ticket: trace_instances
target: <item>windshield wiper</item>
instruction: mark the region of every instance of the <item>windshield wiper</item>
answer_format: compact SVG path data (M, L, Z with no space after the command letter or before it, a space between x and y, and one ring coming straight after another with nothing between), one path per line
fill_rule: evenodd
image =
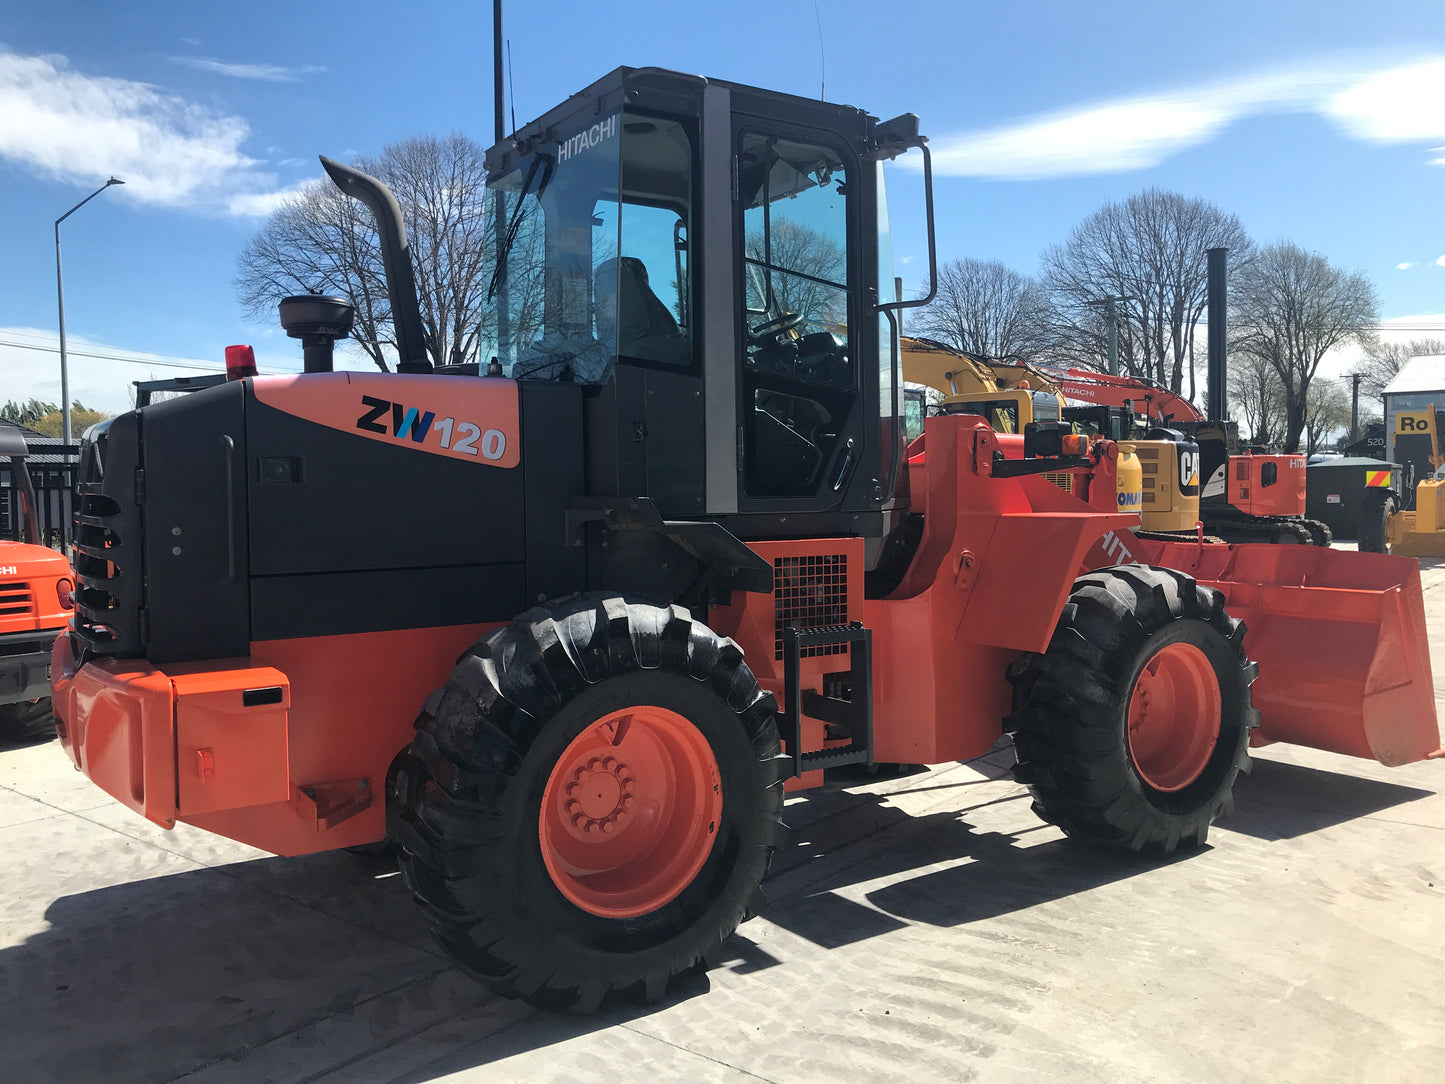
M518 197L518 202L509 223L506 234L502 241L488 289L486 300L489 304L494 298L499 278L505 266L525 212L525 202L539 168L545 161L546 169L536 195L539 200L550 180L553 164L551 158L544 154L539 153L533 157Z

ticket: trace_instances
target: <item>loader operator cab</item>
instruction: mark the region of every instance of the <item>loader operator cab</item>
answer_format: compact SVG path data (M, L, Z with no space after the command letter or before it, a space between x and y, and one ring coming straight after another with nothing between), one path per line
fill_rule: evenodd
M897 429L891 342L878 300L880 276L890 275L881 162L921 142L906 119L884 125L855 109L650 69L618 70L488 151L488 219L495 264L485 275L490 311L482 349L511 378L583 384L589 495L648 495L664 516L790 515L880 513L890 496ZM880 515L864 522L864 533L882 533Z

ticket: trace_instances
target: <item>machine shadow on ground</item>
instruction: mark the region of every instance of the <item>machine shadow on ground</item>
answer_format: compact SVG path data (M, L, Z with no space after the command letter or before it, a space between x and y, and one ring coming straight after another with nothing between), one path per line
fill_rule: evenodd
M16 741L4 738L0 738L0 754L14 750L27 749L54 740L51 736L40 740Z
M1430 791L1380 780L1256 757L1252 759L1252 773L1241 778L1235 787L1235 809L1224 824L1231 830L1264 840L1291 839L1433 795Z
M261 859L148 879L58 898L44 912L49 928L0 953L0 1017L7 1021L0 1053L0 1079L91 1079L102 1065L108 1079L166 1079L249 1054L256 1048L322 1024L350 1035L349 1043L326 1048L339 1064L449 1022L467 1038L442 1060L481 1064L562 1042L654 1011L620 1004L594 1017L548 1016L503 1001L465 977L434 950L401 877L385 864L332 852L295 859ZM825 949L850 945L916 924L951 928L1008 914L1158 869L1160 861L1096 853L1057 837L1043 824L1004 831L979 829L973 821L1023 823L1025 793L969 792L992 779L938 784L921 774L904 782L911 792L958 790L958 808L915 816L890 803L888 795L837 786L814 792L789 806L790 834L767 884L763 918ZM1261 838L1291 838L1427 796L1414 788L1273 761L1256 760L1254 775L1242 781L1228 828ZM780 964L745 934L730 940L723 966L745 974ZM709 980L701 976L681 984L670 1003L707 993Z
M793 812L800 822L774 865L774 877L765 886L774 904L763 912L771 921L823 947L840 947L917 923L946 927L995 918L1143 874L1173 862L1187 862L1204 851L1183 852L1164 859L1101 852L1057 836L1053 827L1042 824L1005 832L981 830L970 823L984 807L1030 801L1024 792L972 803L966 791L988 779L933 786L925 775L911 781L910 793L957 788L960 808L915 817L889 804L885 795L822 791L813 799L832 807L827 818L811 818L806 811ZM1432 795L1428 790L1255 757L1251 775L1241 777L1236 789L1236 808L1221 826L1266 841L1292 839ZM850 840L863 834L849 823L866 825L870 836L897 835L897 840L849 863L830 863L816 841L834 836ZM849 888L883 881L863 894L864 905ZM1052 837L1033 843L1035 831ZM817 862L817 875L809 875L809 862Z

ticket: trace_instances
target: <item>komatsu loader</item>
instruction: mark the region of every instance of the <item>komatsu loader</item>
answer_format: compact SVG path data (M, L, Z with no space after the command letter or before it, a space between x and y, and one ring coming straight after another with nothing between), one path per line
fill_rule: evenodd
M782 827L783 793L843 764L948 762L980 755L1010 732L1038 813L1084 844L1161 854L1203 843L1255 744L1281 739L1399 764L1440 753L1417 564L1392 556L1138 540L1139 515L1116 508L1117 443L1046 424L1000 435L976 415L939 415L904 449L896 302L879 287L892 279L883 164L916 153L931 192L928 149L911 114L884 122L858 109L658 69L617 69L489 150L489 357L462 367L428 364L403 224L395 199L374 179L324 159L329 175L377 216L397 334L397 373L332 372L330 348L350 327L347 302L310 295L281 302L282 325L303 343L305 373L242 378L116 417L85 437L77 525L77 619L54 649L54 699L64 750L103 790L158 825L190 824L284 856L396 840L402 870L440 946L469 972L538 1006L592 1009L612 995L658 999L678 977L717 962L724 940L755 910ZM1041 478L1060 471L1080 477L1073 494Z

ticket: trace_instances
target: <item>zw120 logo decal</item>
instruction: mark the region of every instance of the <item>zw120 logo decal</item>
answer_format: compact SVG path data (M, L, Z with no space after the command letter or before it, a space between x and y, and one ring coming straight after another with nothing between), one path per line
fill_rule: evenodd
M434 433L441 449L494 461L502 459L506 452L507 440L505 433L497 429L482 430L477 424L448 417L438 419L433 411L420 411L416 408L363 394L361 400L366 409L356 423L356 429L424 445Z

